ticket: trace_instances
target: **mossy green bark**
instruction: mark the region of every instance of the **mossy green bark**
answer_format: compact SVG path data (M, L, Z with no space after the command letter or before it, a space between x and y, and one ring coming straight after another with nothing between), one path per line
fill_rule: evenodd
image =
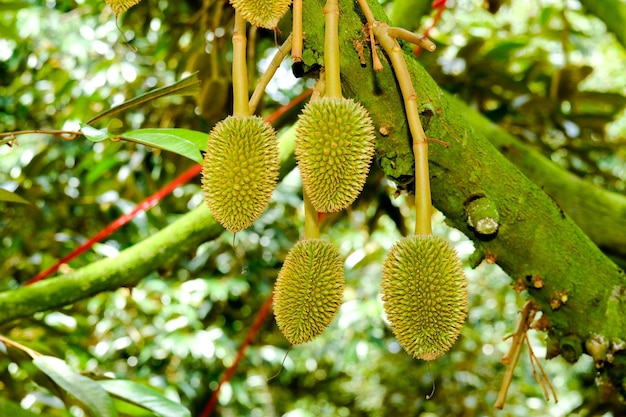
M146 239L123 251L116 257L100 260L67 274L47 279L29 286L19 288L15 290L0 292L0 326L19 318L29 317L34 313L61 307L89 297L104 291L113 291L121 287L133 286L151 273L174 262L180 257L192 252L203 242L217 238L224 232L224 228L214 219L206 205L203 204L167 227ZM281 163L279 179L295 168L295 159L293 155L295 126L279 137L279 159Z
M95 262L68 274L48 279L16 290L0 292L0 324L19 318L28 317L34 313L60 307L91 296L103 291L110 291L122 287L134 285L158 268L165 266L179 257L194 250L204 241L213 239L221 235L224 229L215 221L206 206L202 205L161 231L123 251L116 258L108 258Z
M465 114L472 114L472 124L511 162L544 191L557 202L564 212L568 214L602 251L610 256L623 267L626 263L626 196L610 192L594 185L561 168L500 128L481 115L477 114L464 104L459 103Z
M448 148L432 142L429 157L433 204L445 214L449 222L472 239L482 257L496 262L535 299L549 321L549 345L557 347L549 352L552 357L558 354L561 338L574 336L583 342L595 333L606 335L613 339L626 334L626 323L615 316L620 309L615 307L616 302L623 308L622 297L610 296L625 285L625 275L562 210L560 206L500 153L483 134L484 120L475 112L443 92L407 50L406 57L421 108L427 136L450 143ZM400 189L412 189L413 161L411 142L400 96L392 70L380 51L385 67L381 73L374 73L370 64L363 67L353 46L355 42L363 42L362 16L356 2L344 0L340 2L341 11L340 34L344 95L352 97L364 104L378 128L383 128L389 135L377 137L376 159L388 177L397 182ZM475 233L467 224L466 204L479 197L488 197L496 206L501 220L496 236L486 238ZM306 3L304 29L307 34L305 48L320 52L323 44L321 38L323 32L321 10L323 0ZM382 21L387 21L379 3L371 1L371 6L375 16ZM626 363L623 356L618 355L612 366L616 368ZM621 380L614 379L615 386L621 386Z

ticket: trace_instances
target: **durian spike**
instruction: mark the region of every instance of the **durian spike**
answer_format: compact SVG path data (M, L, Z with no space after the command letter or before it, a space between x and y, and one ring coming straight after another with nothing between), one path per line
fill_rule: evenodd
M338 0L327 0L324 10L325 19L324 65L326 73L326 97L342 98L340 74L340 62L339 39L338 33L339 11Z
M233 98L234 102L233 113L234 116L250 116L248 96L248 85L247 70L246 49L247 42L246 31L246 21L239 11L235 10L235 19L234 30L232 39L233 47L232 77L233 83Z
M401 47L395 39L388 34L388 24L380 22L373 22L374 34L390 59L401 90L410 131L413 141L413 150L415 161L415 194L416 216L415 234L432 234L431 215L431 206L432 206L428 165L428 146L426 137L420 121L416 95Z

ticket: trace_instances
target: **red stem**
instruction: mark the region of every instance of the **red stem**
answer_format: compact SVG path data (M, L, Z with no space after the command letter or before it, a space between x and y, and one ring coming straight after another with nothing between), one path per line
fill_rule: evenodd
M200 415L200 417L209 417L213 412L218 401L220 391L223 384L230 380L236 370L238 364L243 358L246 348L252 341L256 335L272 306L273 294L270 294L259 311L252 326L246 336L242 344L238 350L234 361L222 376L216 389L213 393L209 401Z
M37 274L37 275L25 283L25 285L30 285L46 278L57 271L62 264L68 262L86 251L99 241L108 236L131 220L140 212L146 211L153 207L163 198L173 191L176 187L189 181L201 172L201 165L197 164L179 176L152 195L148 197L141 202L130 212L119 217L87 241L59 260L53 265ZM307 90L295 98L289 103L279 108L265 119L269 123L273 123L287 112L310 96L313 91Z
M50 267L42 271L24 284L31 285L43 279L57 271L62 264L68 262L83 253L90 248L97 242L108 236L134 218L140 212L146 211L153 207L163 198L169 194L177 187L187 182L196 176L201 172L201 165L197 164L183 173L158 191L137 204L133 210L119 217L87 241L59 260Z
M443 13L446 8L446 0L434 0L431 5L431 6L436 12L435 16L434 16L432 24L422 33L424 37L428 38L430 30L434 28L438 23ZM419 57L423 48L419 45L414 48L413 53L415 57Z

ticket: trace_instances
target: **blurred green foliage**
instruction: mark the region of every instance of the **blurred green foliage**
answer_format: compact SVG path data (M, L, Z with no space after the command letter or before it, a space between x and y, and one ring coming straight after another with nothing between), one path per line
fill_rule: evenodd
M429 365L411 358L400 349L384 319L379 293L381 263L390 247L411 224L410 203L403 197L389 200L393 188L375 167L363 195L351 211L328 219L322 233L338 244L346 260L347 292L338 318L321 338L290 350L271 317L267 317L233 378L222 388L217 414L227 416L490 416L505 368L500 362L510 343L502 339L513 331L523 299L510 288L510 279L493 265L469 269L470 315L460 340L448 354ZM233 15L225 1L144 1L120 17L118 31L112 11L100 1L0 2L0 125L3 131L38 129L75 130L95 114L156 87L164 86L195 70L216 89L194 96L165 97L122 114L116 122L104 121L96 127L115 126L126 129L174 127L206 131L229 111L229 25ZM40 352L66 360L73 368L92 375L104 374L146 383L185 405L198 416L237 351L271 289L283 259L302 231L302 204L299 177L293 173L284 178L264 216L248 230L207 242L166 269L155 271L134 288L125 288L0 327L1 333ZM482 1L458 1L433 32L439 51L419 57L443 88L454 92L566 168L614 191L626 188L624 97L626 90L625 53L595 18L587 16L576 1L509 2L494 16L482 8ZM125 142L64 141L48 134L17 137L12 147L0 146L0 187L26 198L30 206L0 202L0 290L11 290L31 278L188 168L192 162L173 154ZM524 352L502 415L599 415L604 412L593 379L593 366L586 356L573 366L559 358L544 364L558 394L560 403L546 402ZM182 187L64 268L76 268L116 253L152 234L202 202L198 178ZM35 371L27 359L14 360L0 353L0 384L2 396L32 411L51 416L86 415L77 405L66 411L59 398L36 383ZM283 68L261 108L264 116L306 88ZM467 264L472 243L439 218L434 231L450 238ZM255 54L260 67L275 45L272 32L258 31ZM545 356L541 334L529 334L536 356ZM425 400L434 380L437 388L433 399Z

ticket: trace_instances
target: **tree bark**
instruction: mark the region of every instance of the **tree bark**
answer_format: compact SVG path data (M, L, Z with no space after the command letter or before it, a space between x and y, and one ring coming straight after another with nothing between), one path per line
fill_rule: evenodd
M195 250L204 241L213 239L221 235L224 229L213 218L205 204L201 206L159 232L123 251L116 258L108 258L95 262L68 274L44 280L29 286L10 291L0 292L0 325L19 318L29 317L34 313L64 306L104 291L111 291L123 287L133 286L152 272Z
M576 361L583 350L593 355L598 366L602 365L616 390L623 391L622 380L626 374L626 320L621 318L626 303L625 274L589 238L562 209L559 205L502 155L486 138L485 133L516 158L511 137L485 121L483 117L443 92L407 50L406 57L416 91L427 136L448 142L449 148L431 142L429 158L433 204L445 214L449 222L472 239L480 256L490 262L497 262L528 295L536 300L548 321L548 354L551 358L561 353L569 361ZM354 97L368 109L376 125L386 136L377 136L377 161L388 177L397 182L399 189L412 190L413 158L410 138L401 99L391 67L379 50L385 66L383 72L375 73L369 63L365 67L360 64L355 44L367 45L363 33L364 19L355 1L342 0L340 25L342 77L345 95ZM304 28L307 34L305 47L312 52L309 56L323 56L323 0L306 3ZM480 234L468 224L467 207L480 199L498 211L499 227L497 233L489 235ZM581 224L591 224L598 240L609 237L600 221L583 218ZM536 159L526 159L526 170L554 175L553 167L536 169ZM551 191L558 189L561 179L572 180L560 171L554 179L536 178L550 184ZM386 22L386 17L380 5L373 1L369 3L376 18ZM577 198L580 207L585 198L609 198L605 193L599 192ZM606 240L608 246L622 242L621 238ZM623 209L623 199L610 197ZM615 224L623 226L624 220L620 213ZM590 192L591 188L578 184L578 189ZM599 343L608 350L609 363L606 350L594 348ZM592 206L586 213L595 213Z
M552 198L557 202L564 212L568 214L599 248L623 268L626 263L626 196L611 192L590 183L563 169L542 155L526 146L522 142L492 123L485 117L476 113L461 102L465 114L473 114L472 125L492 143L503 155Z

